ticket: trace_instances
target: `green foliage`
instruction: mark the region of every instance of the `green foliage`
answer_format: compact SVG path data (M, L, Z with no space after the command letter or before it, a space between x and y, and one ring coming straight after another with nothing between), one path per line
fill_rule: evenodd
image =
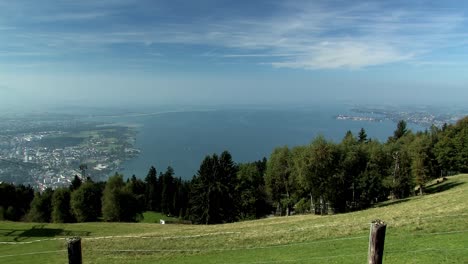
M283 209L284 206L286 210L286 215L290 215L293 204L292 204L290 199L292 194L295 190L297 181L293 178L292 169L292 156L288 146L278 148L274 149L267 163L265 178L266 187L269 195L276 204L279 210L276 210L282 213Z
M113 176L109 177L104 189L102 199L102 215L104 221L120 221L121 208L120 199L120 191L124 188L125 184L122 175L116 174Z
M310 202L308 199L304 198L302 198L294 205L295 213L298 214L304 214L308 212L310 212Z
M137 208L139 212L145 211L146 209L146 201L145 196L146 190L146 186L145 182L140 179L137 179L135 175L133 175L130 180L127 181L127 187L130 192L134 194L137 201Z
M147 210L154 211L158 211L160 208L160 201L161 197L160 190L157 177L157 173L156 169L153 165L149 170L148 174L145 179L146 187L145 195L146 205Z
M430 135L428 132L418 134L416 138L413 141L410 146L410 151L412 158L411 169L415 183L419 186L420 194L423 194L424 190L424 185L427 181L436 177L440 175L439 166L435 157L434 150L434 146L436 141L434 139L434 133L439 133L434 130L433 129Z
M72 192L71 197L71 209L74 216L78 222L83 222L96 221L100 215L101 209L101 198L102 192L98 184L94 183L90 181L86 181L76 190Z
M23 185L16 186L12 184L6 183L0 183L0 206L3 212L4 213L0 212L0 218L7 220L17 221L23 219L29 210L32 201L34 197L34 190L29 186L27 187Z
M384 186L384 180L388 175L388 168L391 161L387 152L385 152L382 145L376 142L370 142L365 146L364 150L367 156L366 168L359 175L357 181L354 186L354 199L353 209L361 209L366 208L376 202L386 200L389 194L389 189Z
M64 188L60 188L55 190L53 195L51 205L52 203L52 222L57 223L68 223L73 221L73 217L71 213L70 202L70 193L69 189Z
M314 211L318 213L327 213L325 202L334 200L336 190L334 184L340 183L339 178L342 176L338 174L339 162L338 149L333 143L329 142L323 137L319 135L307 148L306 162L307 166L305 167L306 171L304 174L306 176L305 181L307 181L310 186L310 198L314 200L315 207Z
M169 166L164 174L160 176L161 190L161 203L160 207L162 212L166 214L174 214L174 199L175 189L174 176L174 172L173 167Z
M109 178L105 186L102 197L102 216L104 221L111 221L118 222L122 221L131 222L136 221L137 214L142 212L139 211L138 201L136 197L131 191L128 184L127 187L123 180L123 176L116 173L115 175Z
M358 138L358 142L360 143L364 143L368 141L367 136L367 134L364 128L361 128L360 132L359 130Z
M235 203L237 195L234 193L237 169L233 162L230 153L226 151L219 156L215 154L205 157L201 165L197 175L192 181L192 187L190 199L190 217L193 222L204 224L211 224L229 222L234 222L237 218L237 209Z
M407 148L396 144L391 144L386 147L387 153L392 156L393 160L392 166L389 169L389 175L386 181L386 186L390 189L392 198L398 199L403 198L410 196L413 192L414 188L414 180L412 176L411 169L411 157L409 153Z
M408 131L407 129L407 125L406 121L402 120L400 120L397 125L397 129L394 131L393 140L395 141L406 135Z
M52 209L51 202L53 193L53 189L47 188L43 193L37 192L35 193L34 198L31 203L31 206L27 219L32 222L50 222L51 218L51 213Z
M178 215L179 218L184 219L188 219L188 215L186 215L189 206L188 201L189 203L190 183L185 181L184 180L183 182L181 178L175 178L174 181L175 191L174 195L173 204L174 212L171 214L175 216Z
M75 175L71 183L70 187L70 191L72 191L76 190L81 186L82 182L81 178L76 175Z
M263 176L261 173L262 165L258 166L262 161L258 163L248 163L239 165L239 170L237 173L237 180L236 191L239 195L239 205L240 219L254 219L259 218L269 213L270 207L267 198L266 190Z
M358 200L357 196L359 179L366 167L368 159L365 146L360 143L364 142L357 141L352 134L347 134L340 144L335 147L334 159L333 164L339 164L338 168L337 166L330 165L330 169L331 179L329 188L328 200L330 201L335 212L345 212L350 209L352 210L357 208Z
M445 171L456 172L468 172L468 117L465 117L457 122L455 125L451 125L447 127L443 131L440 136L440 140L438 142L435 146L435 153L437 160Z

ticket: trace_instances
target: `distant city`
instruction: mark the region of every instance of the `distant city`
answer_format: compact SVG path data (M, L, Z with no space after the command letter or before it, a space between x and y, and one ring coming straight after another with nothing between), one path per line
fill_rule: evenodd
M449 112L443 113L435 109L423 109L425 110L418 109L414 110L400 109L396 109L392 107L384 108L356 107L350 110L355 114L341 114L336 116L337 120L365 121L372 122L381 122L385 120L389 120L396 122L403 120L410 123L429 128L430 126L434 125L440 128L445 124L450 124L455 122L468 114L468 113L462 110L450 110Z
M139 154L139 150L133 148L135 140L136 131L132 127L105 124L97 122L83 122L68 116L49 117L45 115L32 118L17 117L1 120L0 125L0 181L29 185L42 190L49 187L54 188L62 186L68 186L75 175L82 178L89 177L95 180L104 180L110 173L117 171L122 162Z

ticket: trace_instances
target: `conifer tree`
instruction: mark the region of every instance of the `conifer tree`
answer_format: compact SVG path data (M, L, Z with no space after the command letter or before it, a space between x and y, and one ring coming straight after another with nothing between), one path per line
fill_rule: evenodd
M151 166L149 170L148 174L145 179L146 187L145 197L146 203L146 209L152 211L156 211L159 209L160 203L160 199L158 199L158 195L160 198L160 194L158 192L158 185L157 172L155 167Z

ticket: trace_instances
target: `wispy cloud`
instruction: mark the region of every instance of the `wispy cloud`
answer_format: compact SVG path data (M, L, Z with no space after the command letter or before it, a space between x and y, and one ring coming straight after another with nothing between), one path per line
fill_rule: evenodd
M90 53L102 51L112 52L113 44L142 45L154 49L146 53L159 55L158 44L174 44L203 46L208 50L216 49L217 53L196 51L201 55L214 57L220 60L250 59L276 67L315 69L338 69L343 68L354 69L400 62L417 62L421 57L443 49L462 46L467 44L466 18L462 12L449 9L438 10L390 7L375 3L364 3L352 5L334 6L301 2L284 2L274 14L248 17L234 16L221 19L209 16L183 20L172 19L164 13L156 13L153 19L149 18L143 21L127 24L118 19L129 16L127 9L118 9L119 6L126 5L132 2L122 0L115 4L109 3L111 12L103 10L102 5L94 6L97 11L89 9L92 2L81 3L79 12L71 12L67 9L48 15L41 14L33 16L30 20L42 23L67 21L78 23L98 19L108 22L95 27L86 27L68 31L52 30L25 30L19 33L8 31L7 37L14 42L23 43L27 46L42 49L36 54L73 54L79 52ZM27 55L29 51L19 47L10 54L19 56ZM2 44L0 44L0 56L2 56ZM135 50L142 49L136 45Z
M276 54L272 53L270 54L232 54L214 55L214 54L211 56L218 56L226 58L253 58L276 57L293 57L298 55L296 54Z
M60 13L44 15L37 16L33 18L34 21L41 22L54 22L75 21L87 21L105 17L111 14L108 12L81 12L79 13Z
M357 68L385 64L402 61L412 58L413 54L403 54L389 46L348 41L349 42L343 41L342 42L326 43L312 47L308 53L302 57L296 57L292 60L280 62L276 62L270 63L276 67L282 67L297 68L314 69Z

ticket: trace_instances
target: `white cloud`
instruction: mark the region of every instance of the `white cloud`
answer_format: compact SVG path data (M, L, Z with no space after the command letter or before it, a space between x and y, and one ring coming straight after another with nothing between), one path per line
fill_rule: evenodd
M466 45L467 33L463 25L466 20L463 14L454 10L412 10L392 9L374 4L366 3L342 7L332 7L319 4L307 4L295 2L285 2L281 13L255 18L239 18L227 17L222 20L208 18L182 22L173 19L167 22L149 21L145 24L113 25L112 16L109 12L97 11L82 11L74 13L63 12L45 16L36 16L33 20L46 22L55 21L77 21L97 19L109 19L109 26L77 31L61 32L43 30L18 33L10 33L6 37L14 42L41 49L36 53L53 53L72 54L78 52L97 52L110 49L111 44L135 44L148 46L162 44L202 45L218 51L203 54L225 60L240 58L260 60L275 67L301 68L310 69L360 68L405 61L417 62L420 55L428 55L437 50ZM114 8L131 2L121 1ZM112 12L124 13L125 9L116 11L112 8ZM24 50L18 50L17 54L28 53ZM80 7L92 5L87 2ZM152 54L160 54L156 49Z
M391 47L383 45L371 45L364 43L345 41L344 42L330 43L314 46L307 55L301 57L297 57L290 61L278 62L270 63L276 67L302 68L309 69L324 69L347 68L355 69L369 66L385 64L406 60L412 58L411 54L402 55Z

